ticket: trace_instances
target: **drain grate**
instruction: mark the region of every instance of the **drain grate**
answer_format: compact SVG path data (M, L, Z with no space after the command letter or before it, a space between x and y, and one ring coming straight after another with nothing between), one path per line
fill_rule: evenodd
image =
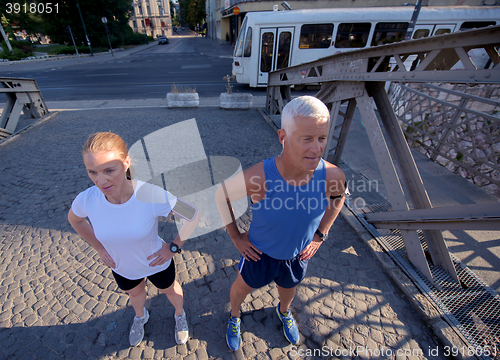
M374 229L378 234L378 238L403 269L417 282L420 287L432 300L438 306L442 312L469 343L471 347L449 349L453 356L459 351L463 357L475 356L488 360L500 360L500 297L469 269L451 254L450 255L462 285L458 284L442 267L430 266L431 272L436 283L436 287L416 268L409 262L402 237L397 229L385 232L384 229ZM426 250L427 246L421 234L422 247Z
M459 348L447 349L453 357L461 356L465 358L474 356L487 360L500 360L500 296L490 288L475 274L450 253L450 255L461 283L459 285L443 268L429 265L436 287L415 267L411 264L407 256L403 239L398 230L376 229L364 220L363 214L368 213L390 211L391 209L386 197L379 192L369 194L356 192L356 188L350 187L351 195L346 204L367 227L371 232L381 243L406 274L411 277L424 293L428 296L447 318L449 324L455 327L470 346ZM342 168L352 183L363 176L345 163ZM428 250L423 233L419 232L420 239L423 249ZM359 207L361 196L363 205Z

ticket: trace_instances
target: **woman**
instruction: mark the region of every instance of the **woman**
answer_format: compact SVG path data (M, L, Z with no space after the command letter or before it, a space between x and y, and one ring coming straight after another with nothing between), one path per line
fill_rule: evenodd
M149 320L149 314L144 306L146 298L145 276L158 288L160 292L166 294L175 309L175 339L178 344L185 344L188 338L188 327L185 313L183 309L183 294L181 286L175 279L175 266L172 259L175 253L180 253L183 242L187 240L196 227L199 217L195 208L156 186L139 181L133 181L129 178L131 161L124 141L117 135L106 131L89 136L82 150L83 159L89 176L95 185L80 193L73 202L68 215L68 220L77 233L97 251L104 264L110 267L119 288L126 292L135 311L135 316L129 337L131 346L137 346L144 338L144 324ZM171 211L187 220L172 243L167 245L158 235L158 216L169 216Z

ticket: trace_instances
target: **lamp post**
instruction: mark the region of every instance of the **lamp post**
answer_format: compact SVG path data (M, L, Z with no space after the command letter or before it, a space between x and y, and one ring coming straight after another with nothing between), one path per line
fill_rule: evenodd
M108 42L112 56L114 56L112 48L110 41L109 34L109 29L107 25L107 19L106 17L102 17L101 19L105 27L106 32L107 36Z
M90 41L87 34L85 25L82 14L80 9L79 2L78 0L77 1L77 5L79 13L82 23L85 35L87 42L88 45L90 50L91 56L93 56L93 52L92 50Z

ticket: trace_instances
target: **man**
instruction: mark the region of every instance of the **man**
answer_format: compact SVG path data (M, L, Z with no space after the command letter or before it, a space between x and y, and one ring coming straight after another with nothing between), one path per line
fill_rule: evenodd
M283 331L288 341L296 345L299 341L299 332L295 321L289 309L298 285L305 277L308 261L318 250L342 207L346 190L344 172L334 165L322 160L328 138L329 122L329 111L321 101L311 96L300 96L286 105L282 114L282 128L277 133L283 148L281 155L260 162L225 182L216 192L216 200L219 211L232 241L241 254L238 275L231 288L230 294L231 308L226 335L228 346L233 350L238 350L241 344L240 329L240 306L250 291L276 281L280 300L276 312L283 324ZM249 231L240 234L229 202L241 199L249 195L252 203L252 220Z

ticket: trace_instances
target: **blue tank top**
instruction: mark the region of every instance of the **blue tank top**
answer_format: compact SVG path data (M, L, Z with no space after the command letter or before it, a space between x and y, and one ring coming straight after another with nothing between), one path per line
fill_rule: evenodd
M249 231L249 237L252 243L261 251L274 259L283 260L291 259L298 255L312 240L328 205L328 200L326 196L326 170L323 158L319 163L312 178L308 183L301 186L293 186L284 181L278 171L274 157L264 160L264 167L266 186L266 194L264 199L252 205L252 219Z

